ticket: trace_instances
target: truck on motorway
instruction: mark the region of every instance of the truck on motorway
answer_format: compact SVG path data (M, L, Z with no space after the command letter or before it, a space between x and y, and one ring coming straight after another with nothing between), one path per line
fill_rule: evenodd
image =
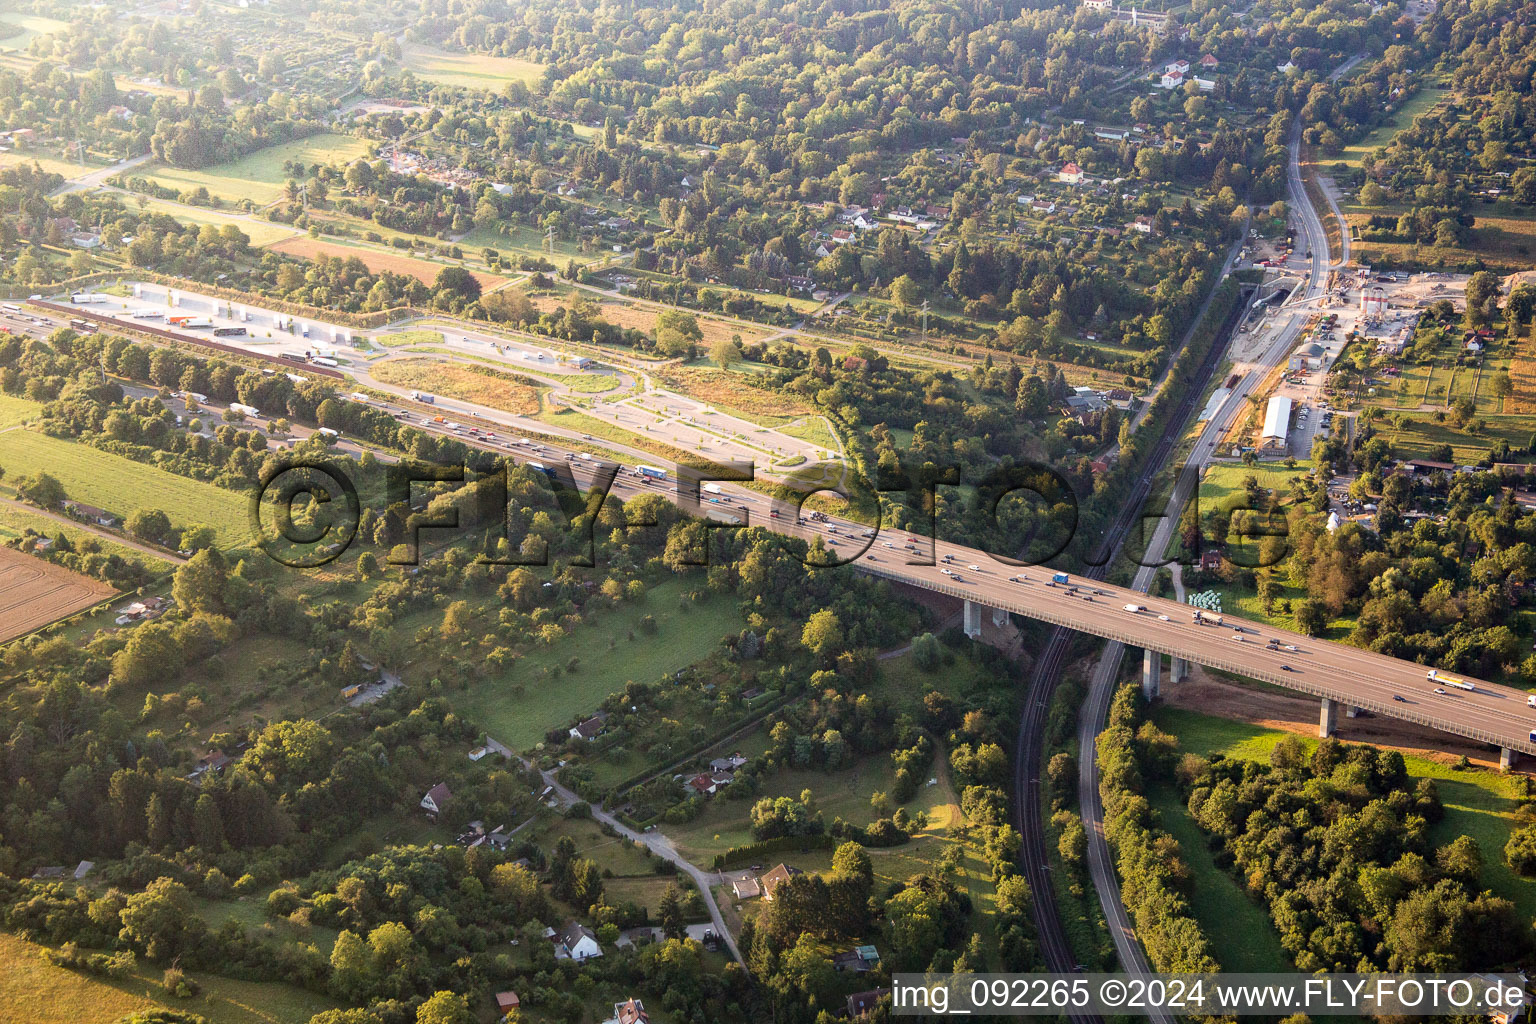
M1145 607L1134 603L1128 603L1123 606L1125 611L1135 613L1140 613Z
M540 472L554 480L557 476L556 471L543 463L530 461L526 465L531 469Z
M701 490L709 494L720 495L722 491L721 487L717 484L713 483L705 483L701 485Z
M660 468L647 465L636 465L636 471L639 476L649 479L656 480L665 480L668 474L666 470Z
M1440 683L1467 691L1475 691L1475 685L1462 678L1441 673L1437 670L1432 669L1427 674L1427 679L1432 682Z
M1052 582L1059 584L1065 584L1069 582L1069 575L1066 573L1058 572L1053 574L1052 578Z
M1223 617L1220 615L1214 615L1197 609L1192 612L1192 622L1196 624L1211 624L1219 627L1223 625Z
M410 398L415 401L426 404L435 404L435 396L431 394L418 391L410 391Z

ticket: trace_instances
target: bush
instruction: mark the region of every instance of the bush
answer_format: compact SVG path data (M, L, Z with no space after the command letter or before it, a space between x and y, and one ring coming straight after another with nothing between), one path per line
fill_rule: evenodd
M1505 857L1513 871L1523 876L1536 875L1536 824L1515 830L1511 835L1504 849Z

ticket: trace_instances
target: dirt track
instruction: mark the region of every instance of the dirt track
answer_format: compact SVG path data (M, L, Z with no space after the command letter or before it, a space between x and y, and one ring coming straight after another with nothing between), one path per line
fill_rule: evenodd
M1318 699L1300 694L1285 694L1240 684L1212 675L1199 666L1192 666L1191 679L1180 683L1162 683L1161 699L1170 706L1312 737L1316 737L1320 710ZM1421 726L1374 716L1350 718L1339 714L1335 736L1345 742L1360 742L1393 749L1429 760L1449 764L1465 754L1471 761L1497 770L1498 754L1491 748Z

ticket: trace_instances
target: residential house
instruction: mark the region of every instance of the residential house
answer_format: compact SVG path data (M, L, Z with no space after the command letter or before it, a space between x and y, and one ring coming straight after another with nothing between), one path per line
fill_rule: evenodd
M753 877L745 877L732 882L732 890L736 899L740 900L759 897L762 893L762 888L757 879Z
M571 918L554 937L557 958L573 960L579 962L603 956L602 951L593 931Z
M1182 72L1171 71L1162 75L1159 81L1160 88L1167 90L1172 90L1181 87L1184 83L1184 76Z
M499 1014L504 1016L520 1008L520 1000L517 994L511 991L497 992L495 998Z
M789 286L798 290L804 290L808 291L814 287L814 282L810 277L799 275L791 275L786 278L786 282Z
M609 1024L649 1024L650 1019L639 999L633 997L621 1003L614 1004L614 1015Z
M925 206L924 213L926 218L941 222L948 220L950 215L950 207L939 205L929 204Z
M1082 0L1082 6L1087 9L1104 11L1105 10L1112 10L1114 5L1114 0Z
M594 740L603 730L607 716L605 712L599 712L591 717L579 723L568 731L568 735L572 738L588 741Z
M1220 568L1223 560L1223 555L1218 549L1207 548L1202 550L1199 562L1200 571L1213 572Z
M715 773L724 772L732 773L747 763L747 759L742 757L738 754L734 754L729 757L716 758L710 761L710 770Z
M835 229L831 234L831 239L835 244L840 246L848 244L854 241L855 237L853 233L850 229Z
M1153 218L1146 215L1138 215L1132 221L1127 223L1126 227L1131 230L1144 234L1151 234L1154 226Z
M1277 71L1283 74L1293 74L1299 70L1298 66L1289 60L1284 64L1277 66Z
M1122 388L1116 388L1108 391L1105 396L1111 405L1123 411L1128 411L1134 403L1134 397L1129 390Z
M688 779L687 786L700 795L712 795L717 791L718 785L710 773L701 773Z
M1058 171L1057 180L1063 183L1075 185L1082 182L1084 174L1081 168L1074 162L1068 162Z
M1219 60L1213 55L1208 53L1201 57L1200 62L1201 69L1207 71L1212 70L1219 66Z
M446 782L440 782L427 791L420 801L419 806L426 811L429 817L435 820L436 816L441 813L452 800L452 794Z
M1055 202L1044 200L1034 200L1030 205L1031 210L1035 212L1047 215L1055 213L1058 207Z
M1097 128L1094 133L1096 138L1103 141L1110 141L1119 142L1124 140L1129 135L1128 131L1102 128Z
M849 971L857 973L865 973L872 970L878 965L880 958L876 947L872 945L861 945L852 950L835 953L832 957L832 962L836 971Z
M889 997L891 993L891 989L878 989L855 993L847 997L847 1009L849 1017L856 1020L868 1016L880 1001Z
M1185 59L1179 59L1165 65L1165 72L1170 73L1175 73L1181 75L1187 75L1190 70L1190 62Z
M862 231L869 231L873 230L879 225L873 215L861 213L851 221L852 226L857 230Z
M118 517L111 513L91 505L67 499L63 504L64 510L76 517L107 527L114 527L118 525L119 521Z
M767 902L772 902L774 890L793 876L804 873L799 869L780 863L761 877L762 898Z

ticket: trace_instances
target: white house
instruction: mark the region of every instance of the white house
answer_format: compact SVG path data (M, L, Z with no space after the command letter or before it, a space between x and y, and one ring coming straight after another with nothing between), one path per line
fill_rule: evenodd
M1056 175L1059 182L1076 185L1082 182L1084 174L1080 167L1074 162L1067 162Z
M435 816L440 813L452 799L452 794L446 783L438 783L426 792L418 805L430 815Z
M1277 71L1284 74L1291 74L1296 72L1300 69L1294 63L1288 60L1285 64L1277 65Z
M593 931L573 919L567 921L564 927L554 938L557 957L582 962L588 959L601 957L603 953Z
M1161 76L1159 83L1160 88L1167 90L1172 90L1181 87L1184 82L1184 76L1182 72L1170 71Z
M1177 73L1181 75L1187 74L1190 69L1190 62L1185 59L1179 59L1166 65L1164 70L1168 73Z

